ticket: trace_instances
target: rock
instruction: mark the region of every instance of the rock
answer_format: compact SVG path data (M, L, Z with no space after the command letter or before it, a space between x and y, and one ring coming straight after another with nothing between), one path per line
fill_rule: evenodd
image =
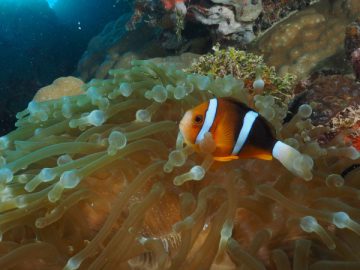
M344 45L345 47L345 51L347 59L350 60L351 58L351 54L358 48L360 48L360 18L359 16L356 20L349 24L346 28Z
M360 81L360 48L357 48L356 50L352 52L351 57L351 61L353 68L354 73L357 80Z
M206 7L199 5L194 5L189 7L189 11L194 15L195 20L205 25L217 25L215 32L216 40L226 39L229 40L233 40L239 43L239 46L249 44L255 37L253 30L253 26L255 21L259 16L262 11L262 1L251 1L229 0L213 0L211 1L217 5Z
M130 13L122 16L117 20L106 25L103 31L92 39L89 44L87 49L80 60L78 64L77 72L84 81L86 81L93 77L100 78L105 78L107 75L107 71L116 65L122 55L130 52L137 55L141 58L146 58L166 55L165 50L159 45L156 34L156 29L144 24L140 25L135 31L127 31L126 24L130 18Z
M212 6L204 12L202 9L201 12L195 8L193 11L196 20L206 25L217 25L218 27L216 31L221 35L225 36L230 34L244 32L245 30L243 25L235 20L235 15L231 9L224 6Z
M262 11L263 10L262 1L262 0L230 0L210 0L213 2L217 4L221 4L225 6L232 6L235 10L235 17L238 22L252 22L256 20Z
M360 17L357 18L357 19L346 27L346 32L344 45L345 47L345 52L347 60L350 62L353 68L353 71L357 80L360 80Z

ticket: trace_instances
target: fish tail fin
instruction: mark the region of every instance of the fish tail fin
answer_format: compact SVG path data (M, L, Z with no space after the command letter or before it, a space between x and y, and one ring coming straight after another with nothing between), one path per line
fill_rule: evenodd
M307 155L302 154L294 148L280 141L277 141L274 146L272 152L273 157L278 160L281 164L294 174L308 181L312 179L312 173L311 171L313 167L313 161L311 157Z

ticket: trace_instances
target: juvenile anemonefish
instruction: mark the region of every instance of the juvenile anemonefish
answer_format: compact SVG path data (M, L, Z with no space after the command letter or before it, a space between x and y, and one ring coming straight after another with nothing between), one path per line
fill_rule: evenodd
M212 153L214 159L218 161L227 161L235 159L252 158L267 160L277 159L286 167L290 168L292 167L290 158L294 158L301 155L297 150L286 144L276 139L272 128L268 122L259 114L244 104L234 100L226 98L213 98L206 102L199 105L191 110L187 111L180 122L180 131L184 138L186 144L193 146L195 150L199 150L199 144L204 138L206 133L210 132L215 143L215 149Z

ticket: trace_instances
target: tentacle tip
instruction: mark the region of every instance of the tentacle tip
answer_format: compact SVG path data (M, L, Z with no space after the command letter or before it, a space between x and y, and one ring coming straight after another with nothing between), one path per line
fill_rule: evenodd
M185 181L183 180L181 176L176 176L173 181L173 184L177 186L181 186Z
M163 166L163 171L166 173L171 173L173 171L173 167L169 162L165 162L167 163Z

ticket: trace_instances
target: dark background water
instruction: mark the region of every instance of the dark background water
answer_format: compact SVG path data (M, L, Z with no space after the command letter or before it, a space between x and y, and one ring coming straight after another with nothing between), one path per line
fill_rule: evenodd
M107 23L130 11L131 6L126 0L116 4L116 0L59 0L51 9L46 0L0 0L0 92L1 96L0 103L0 136L12 130L16 113L25 108L38 89L51 83L56 78L74 74L78 61L85 50L90 39L101 31Z

